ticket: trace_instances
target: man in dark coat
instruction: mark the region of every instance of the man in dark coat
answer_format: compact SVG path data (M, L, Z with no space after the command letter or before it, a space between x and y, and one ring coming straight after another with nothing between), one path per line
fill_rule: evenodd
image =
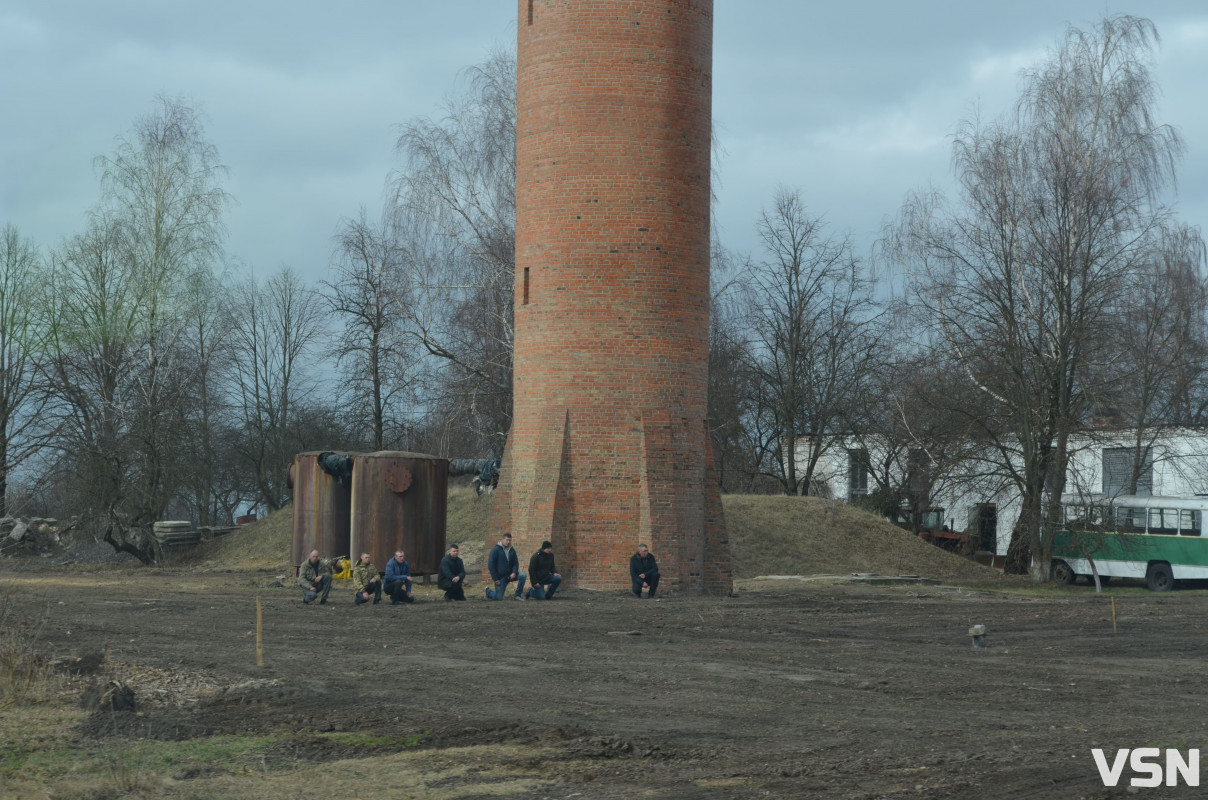
M448 553L442 560L440 566L440 573L437 583L438 587L445 590L445 601L465 600L464 585L466 575L463 561L459 556L459 549L457 544L451 544Z
M655 557L649 551L645 543L639 545L637 552L630 559L630 573L632 581L632 590L634 595L641 599L643 585L649 587L648 598L654 598L656 593L659 581L659 571Z
M505 534L489 553L487 565L494 587L486 587L485 593L488 600L502 600L511 581L516 581L515 599L522 600L526 599L524 593L526 574L519 571L517 554L511 544L512 538L510 534Z
M531 587L525 594L532 599L541 600L552 599L562 580L561 576L556 572L556 568L551 541L543 541L540 549L534 553L530 560L528 576L531 582Z

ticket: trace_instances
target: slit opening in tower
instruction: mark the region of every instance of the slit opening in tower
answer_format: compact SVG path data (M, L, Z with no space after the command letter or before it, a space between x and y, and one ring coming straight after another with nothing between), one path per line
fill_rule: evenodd
M531 26L533 23L533 6L534 0L528 0L527 7L527 24Z
M526 266L523 270L522 289L522 305L527 305L529 302L529 292L530 268Z

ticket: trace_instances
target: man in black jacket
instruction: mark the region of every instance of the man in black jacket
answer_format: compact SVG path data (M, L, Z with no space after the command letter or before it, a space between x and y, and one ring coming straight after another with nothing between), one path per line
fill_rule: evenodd
M530 560L528 576L531 582L531 588L526 592L526 596L538 600L545 600L552 599L562 580L561 576L556 572L556 568L551 541L543 541L540 549L534 553Z
M437 583L438 587L445 590L445 601L465 600L464 585L466 575L463 561L459 556L459 548L457 544L452 544L449 548L448 553L442 560L440 566L440 573Z
M649 551L645 543L639 545L637 552L631 557L630 570L633 594L640 599L642 595L642 588L644 584L649 587L648 598L654 598L656 593L659 581L659 571L655 557Z

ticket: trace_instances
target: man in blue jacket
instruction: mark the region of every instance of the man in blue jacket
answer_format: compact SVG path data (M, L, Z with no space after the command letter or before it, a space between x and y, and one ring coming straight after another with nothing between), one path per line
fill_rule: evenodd
M518 557L511 545L512 537L505 533L499 543L493 547L488 556L488 569L495 587L487 587L485 591L487 599L496 600L502 600L508 585L511 581L517 581L517 586L514 597L519 600L524 600L524 590L526 577L525 573L519 571L518 564Z
M401 549L395 552L395 556L387 562L384 590L391 599L392 605L396 605L402 602L410 603L414 602L409 562L405 560L405 552Z

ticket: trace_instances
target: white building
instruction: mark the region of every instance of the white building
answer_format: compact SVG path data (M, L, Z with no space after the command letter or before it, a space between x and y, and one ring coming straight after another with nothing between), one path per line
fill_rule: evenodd
M1020 512L1020 495L1014 482L1005 473L1002 455L988 450L981 456L968 456L952 464L934 466L922 480L921 492L928 492L928 507L942 508L948 528L975 536L976 549L994 554L998 563L1007 552L1011 534ZM1208 429L1156 428L1143 431L1136 495L1183 496L1208 495ZM1133 429L1087 431L1072 438L1065 494L1085 499L1096 499L1128 493L1138 450L1137 431ZM893 454L867 441L844 440L833 442L818 464L815 478L825 482L834 498L853 501L876 488L871 465L876 464L899 485L919 484L921 469L932 462L922 449Z

